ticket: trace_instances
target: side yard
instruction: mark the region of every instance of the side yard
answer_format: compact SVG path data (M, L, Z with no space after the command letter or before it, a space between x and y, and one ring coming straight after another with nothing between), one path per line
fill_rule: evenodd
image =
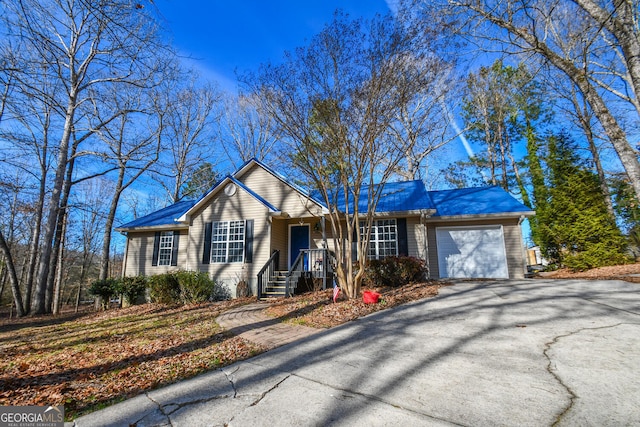
M230 302L203 304L195 306L169 307L157 304L148 304L86 315L67 321L57 318L31 318L0 324L0 405L64 405L67 419L73 418L82 413L94 410L154 388L250 357L264 350L256 345L225 333L214 321L222 311L247 301L236 301Z

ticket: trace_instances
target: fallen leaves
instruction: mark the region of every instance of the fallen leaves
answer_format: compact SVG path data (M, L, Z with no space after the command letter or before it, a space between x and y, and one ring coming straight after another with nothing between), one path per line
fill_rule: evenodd
M318 328L329 328L380 310L396 306L407 302L436 296L439 288L447 283L434 281L430 282L411 284L396 288L383 287L371 289L381 294L379 302L375 304L366 304L361 298L349 300L342 298L335 303L331 300L332 290L327 290L304 294L290 298L276 300L266 311L270 316L281 319L286 322Z
M539 273L539 277L559 279L586 279L603 280L618 279L637 282L638 277L633 277L630 275L640 275L640 263L636 263L632 264L628 264L596 268L580 272L573 272L568 269L564 269L548 272Z
M150 304L86 315L66 321L55 318L43 319L22 319L14 324L4 323L0 328L0 340L2 356L0 363L0 405L64 405L67 419L107 403L133 396L147 390L182 379L253 356L263 350L259 346L224 332L215 322L216 317L225 310L251 300L236 300L230 302L206 304L186 307L172 307Z

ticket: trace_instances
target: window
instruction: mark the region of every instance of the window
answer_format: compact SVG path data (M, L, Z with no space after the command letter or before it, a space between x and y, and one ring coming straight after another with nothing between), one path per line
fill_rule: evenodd
M211 258L211 262L216 263L226 263L243 262L244 258L245 236L245 221L221 221L212 223Z
M167 266L171 265L173 249L174 231L165 231L160 234L159 248L158 259L158 265L163 266Z
M374 220L372 226L371 230L368 255L369 259L380 259L389 256L398 256L397 225L396 219L385 219L383 220ZM364 233L364 222L361 225L361 232Z

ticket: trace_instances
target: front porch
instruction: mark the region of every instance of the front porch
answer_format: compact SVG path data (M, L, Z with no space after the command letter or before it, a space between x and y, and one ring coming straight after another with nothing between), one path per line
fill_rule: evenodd
M334 274L333 265L331 261L332 253L326 249L301 249L298 255L289 269L285 270L278 269L280 258L280 251L275 250L269 260L259 272L257 280L257 299L276 297L288 297L298 293L310 291L323 290L333 286Z
M259 299L274 297L288 297L297 293L332 288L334 276L332 253L327 249L327 241L325 229L324 218L313 217L304 219L289 219L273 218L271 230L271 255L269 259L258 273L257 278L257 295Z

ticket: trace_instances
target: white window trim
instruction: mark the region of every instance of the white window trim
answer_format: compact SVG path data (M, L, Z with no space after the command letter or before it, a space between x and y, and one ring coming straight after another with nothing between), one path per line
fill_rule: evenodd
M247 225L245 220L226 220L224 221L216 221L212 222L211 245L211 249L210 262L213 264L227 264L244 263L246 252L245 254L246 244L246 229ZM242 240L229 240L231 227L231 223L242 223ZM241 243L242 256L240 260L230 261L230 243ZM215 232L218 224L226 224L225 231L226 229L225 239L216 241L213 239L217 235ZM219 244L224 242L225 246L224 261L216 259L216 253L215 244Z
M173 253L174 231L163 231L160 235L160 240L158 250L158 259L157 266L171 266L172 259ZM168 258L162 256L165 251L168 251Z
M369 236L369 245L368 249L367 254L368 259L374 259L378 260L384 258L388 256L398 256L399 249L398 248L398 229L397 220L394 218L386 218L382 219L374 219L371 225L373 227ZM378 231L378 223L384 221L388 221L392 222L395 229L395 240L379 240ZM393 241L395 245L395 254L386 254L381 256L379 251L380 247L379 242L390 242ZM371 254L372 243L376 242L375 243L375 254ZM364 232L364 222L361 222L361 232Z

